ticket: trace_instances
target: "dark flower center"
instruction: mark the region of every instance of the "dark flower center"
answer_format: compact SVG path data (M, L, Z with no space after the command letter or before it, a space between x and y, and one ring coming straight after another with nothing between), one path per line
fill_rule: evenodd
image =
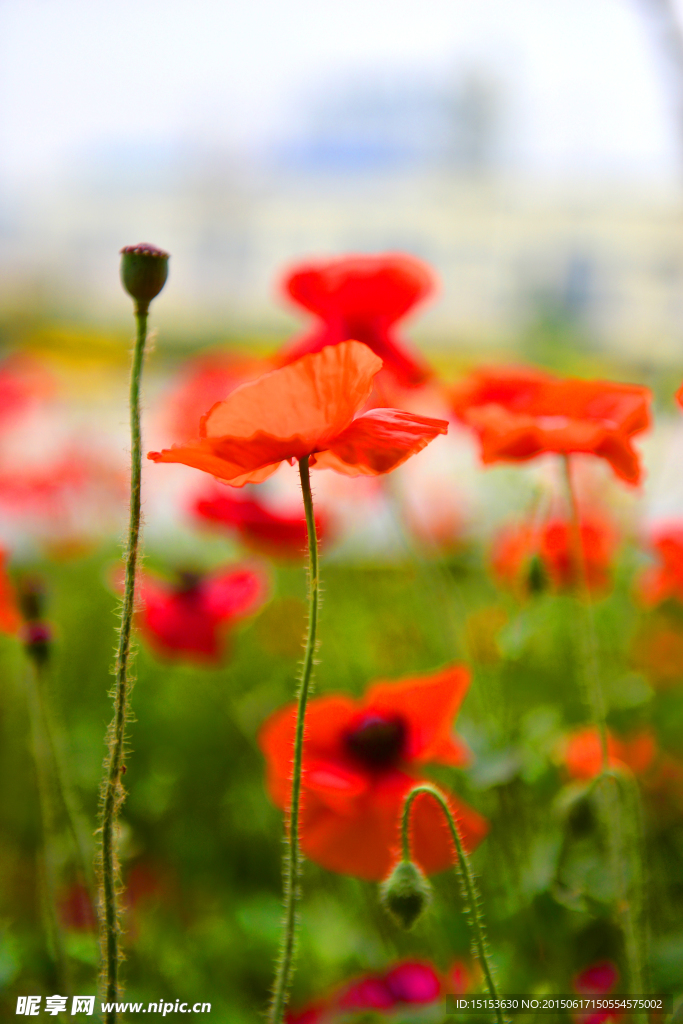
M349 753L366 767L375 770L388 768L395 765L403 753L406 737L406 727L402 717L374 712L369 712L362 716L345 736L345 744Z
M203 580L203 574L192 570L181 569L176 572L178 582L176 589L176 593L189 595L198 592Z

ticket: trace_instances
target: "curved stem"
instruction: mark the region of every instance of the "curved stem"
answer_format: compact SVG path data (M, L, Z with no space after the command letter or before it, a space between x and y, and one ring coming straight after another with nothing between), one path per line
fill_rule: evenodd
M302 671L298 689L298 700L293 761L292 791L283 868L284 882L284 919L280 953L269 1013L269 1024L281 1024L286 1006L296 955L297 904L300 898L299 876L301 865L299 838L299 820L305 716L306 706L311 684L315 652L319 601L318 549L310 481L308 456L298 462L307 527L309 554L309 608L308 627Z
M115 848L117 817L125 796L121 780L125 744L130 682L128 672L135 593L135 581L139 540L141 495L140 383L147 332L148 305L138 302L135 313L137 329L130 382L131 468L130 514L125 563L125 580L118 648L115 665L114 714L108 733L108 754L101 791L101 820L102 844L100 870L100 904L98 908L103 959L102 980L106 1000L111 1003L118 999L119 991L118 969L121 956L119 947L118 862ZM116 1024L117 1012L107 1011L106 1024Z
M415 786L408 794L404 804L401 827L403 859L410 860L409 818L412 805L418 795L427 794L437 801L445 815L457 853L460 875L470 918L476 952L481 962L490 997L494 1000L500 1001L493 977L493 973L487 946L484 924L480 908L481 899L467 855L464 849L457 825L446 798L436 787L429 784ZM497 1024L505 1024L500 1008L496 1008L495 1012Z

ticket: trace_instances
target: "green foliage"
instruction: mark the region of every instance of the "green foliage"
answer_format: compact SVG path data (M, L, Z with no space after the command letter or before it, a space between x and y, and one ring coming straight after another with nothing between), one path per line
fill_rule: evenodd
M475 551L455 565L433 562L380 565L323 564L320 664L316 671L316 693L362 693L369 681L432 670L453 660L470 661L474 679L455 726L474 752L468 769L433 768L431 777L488 816L491 832L471 858L480 889L500 991L570 991L575 974L594 960L612 958L625 976L623 941L611 909L612 890L602 837L585 783L570 782L562 761L562 737L585 718L577 692L570 599L542 590L520 606L495 591ZM213 1022L243 1022L257 1020L267 1005L281 922L281 815L267 800L257 739L260 725L273 710L293 700L303 623L305 573L297 566L277 569L272 604L235 633L228 663L216 670L160 661L139 642L134 693L120 852L127 889L124 979L127 999L210 1001ZM470 941L457 880L452 871L433 877L433 910L410 932L397 931L380 907L376 886L304 864L299 969L294 983L293 1006L318 997L356 974L384 968L402 956L430 960L441 970L470 957ZM56 992L42 930L37 866L40 832L34 771L30 755L22 654L15 640L0 641L0 772L0 990L10 1007L18 994ZM106 584L113 549L75 561L34 565L48 582L50 616L58 632L50 698L61 726L72 778L94 831L115 645L115 600ZM683 797L654 791L644 777L650 988L683 993ZM610 725L621 732L648 723L672 757L683 747L683 689L658 690L631 661L632 641L641 623L631 601L629 573L622 573L615 591L595 608L601 655L611 706ZM77 991L95 992L95 950L93 936L72 923L66 934L71 972ZM66 838L60 868L65 889L76 877Z

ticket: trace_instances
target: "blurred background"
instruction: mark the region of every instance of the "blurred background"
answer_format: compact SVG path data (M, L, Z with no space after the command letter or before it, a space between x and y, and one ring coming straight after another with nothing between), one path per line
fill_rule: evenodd
M280 337L294 324L275 287L283 265L307 255L406 250L432 263L442 280L441 294L420 322L419 338L447 349L510 347L540 321L578 323L592 344L651 362L674 359L680 342L681 279L680 189L682 170L680 48L668 21L678 13L675 0L492 0L398 1L389 12L383 0L350 0L344 5L258 0L248 5L207 0L176 2L5 0L0 8L0 227L1 309L5 323L30 314L68 325L124 323L127 312L118 290L115 255L122 244L149 239L173 252L173 283L157 313L166 341L184 331L193 338L214 330Z
M633 596L655 524L683 516L682 426L673 398L683 371L683 0L287 0L114 0L0 0L0 538L16 589L39 586L53 637L45 692L89 841L95 821L115 636L116 566L127 515L127 384L133 309L118 280L119 248L145 240L171 252L169 282L151 310L155 341L145 372L145 449L169 445L227 388L306 324L283 292L282 274L298 261L354 253L407 252L431 264L440 282L436 295L411 315L403 333L447 380L481 362L530 362L561 372L646 383L654 389L658 425L642 442L648 477L642 490L624 487L604 464L581 466L579 488L584 505L608 520L607 588L597 610L613 729L626 736L652 729L659 757L647 779L652 989L683 993L683 763L683 660L681 605L646 611ZM581 970L606 961L624 976L623 945L610 915L602 851L563 758L567 735L585 719L574 676L571 598L549 589L530 597L496 577L491 554L498 528L512 517L563 509L564 494L553 461L482 471L472 437L453 424L449 434L382 483L315 473L316 498L325 528L320 692L362 693L370 680L429 672L455 659L469 663L474 679L456 726L476 755L471 768L434 774L490 819L492 837L475 853L498 970L506 991L570 991ZM192 469L144 464L146 566L165 583L247 562L266 580L260 606L230 632L222 658L209 666L142 638L121 845L126 886L127 982L130 998L210 1000L215 1021L247 1024L266 1005L279 928L281 815L266 799L256 737L265 718L292 696L306 614L302 548L254 555L254 537L197 516L197 504L215 499L214 484ZM16 635L0 637L0 999L59 991L53 951L45 937L45 880L25 660ZM376 886L308 865L295 1005L304 1006L353 978L408 958L429 960L456 991L478 984L456 880L439 877L435 913L414 934L397 934L378 908ZM94 993L96 948L91 908L64 819L51 838L72 984ZM258 491L268 508L285 517L301 508L296 472L287 467ZM404 397L419 412L446 417L444 397L436 388ZM442 1020L443 1006L428 1005L405 1019Z

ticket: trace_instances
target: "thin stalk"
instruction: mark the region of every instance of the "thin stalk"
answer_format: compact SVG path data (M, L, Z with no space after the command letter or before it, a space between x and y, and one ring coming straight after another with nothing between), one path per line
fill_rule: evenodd
M563 457L563 464L570 515L573 554L576 576L576 590L581 616L581 634L580 638L582 651L581 664L585 694L593 722L597 728L600 740L601 758L601 771L606 772L609 766L608 739L606 722L605 701L600 680L596 631L593 617L590 590L588 585L577 498L572 478L570 456L566 453Z
M401 830L403 861L410 861L410 836L409 823L411 806L418 795L427 794L437 801L445 815L457 853L459 870L469 915L476 953L481 963L490 997L498 1003L500 998L493 978L493 972L487 945L484 923L480 907L481 897L453 815L444 794L434 786L427 784L422 784L411 789L405 800L402 817ZM497 1024L505 1024L500 1008L496 1004L495 1015Z
M115 666L114 703L114 716L108 731L108 754L105 764L105 774L101 789L101 822L102 844L99 868L100 882L99 916L103 963L101 980L106 1000L110 1003L117 1001L119 993L120 933L118 897L119 893L118 860L115 847L118 813L126 795L121 780L125 747L130 681L128 672L135 593L135 582L140 530L141 482L140 383L147 332L148 303L137 302L135 312L137 328L130 382L131 468L130 511L128 536L125 560L125 579L118 647ZM106 1016L106 1024L116 1024L117 1012L111 1009Z
M299 460L299 470L308 534L309 566L309 605L308 626L304 658L297 696L298 700L293 761L292 790L283 866L284 886L284 917L280 952L269 1013L269 1024L281 1024L286 1007L296 956L297 905L301 895L299 881L302 860L299 839L299 820L305 717L306 706L312 680L319 605L319 580L317 539L311 490L308 456Z
M68 991L67 961L59 923L57 905L57 892L58 884L55 847L57 840L57 815L53 797L49 746L45 733L38 692L37 670L34 662L29 658L26 673L26 683L32 744L35 766L41 821L42 840L41 863L44 890L43 905L44 922L50 951L54 959L57 982L61 990Z
M576 590L580 615L580 662L585 693L593 723L597 728L600 740L601 768L594 782L598 813L607 844L615 892L616 909L624 937L624 947L628 965L631 992L642 992L643 940L639 938L637 922L642 916L644 881L642 871L642 819L639 794L633 786L627 786L622 796L621 779L610 766L606 717L606 705L600 678L597 640L580 527L578 504L572 478L570 456L566 454L562 457L569 505L576 576ZM637 905L635 910L629 899L628 881L624 879L622 868L625 858L632 858L633 870L632 894ZM635 844L632 836L628 837L624 825L635 821ZM622 812L624 801L629 804L626 823Z
M93 907L95 906L92 889L92 873L90 865L91 856L87 837L88 831L78 799L70 782L64 760L61 741L55 722L43 693L45 687L46 675L44 666L36 665L37 684L36 689L46 737L54 768L54 780L64 809L76 856L77 865Z

